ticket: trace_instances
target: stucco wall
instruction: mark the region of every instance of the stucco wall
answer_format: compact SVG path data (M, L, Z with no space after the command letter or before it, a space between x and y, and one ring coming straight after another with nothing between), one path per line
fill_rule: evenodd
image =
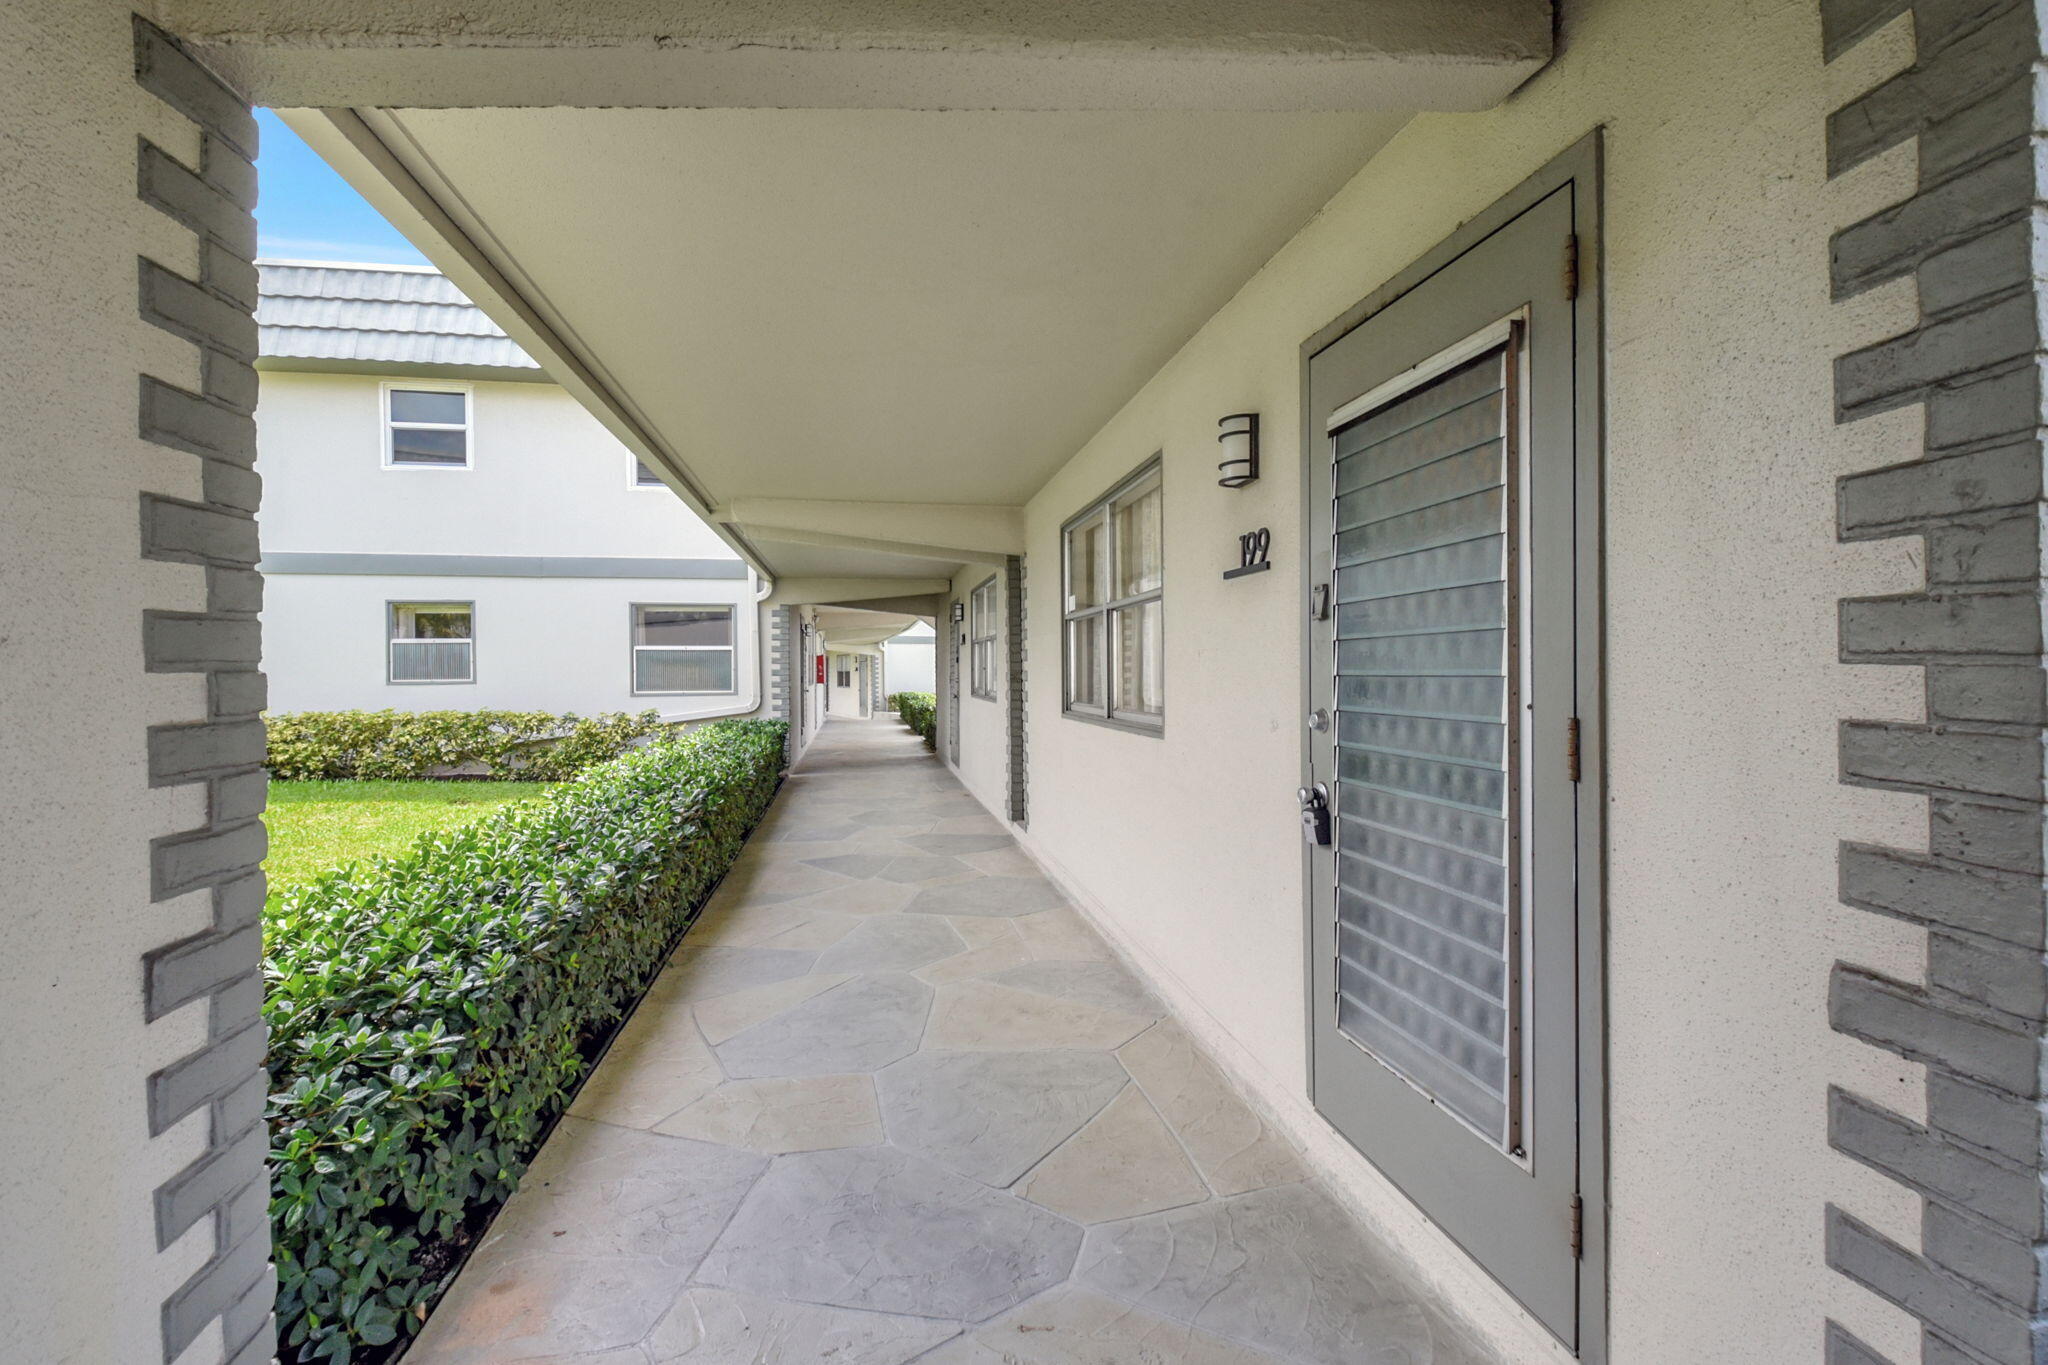
M741 607L753 596L747 580L413 577L271 574L267 578L263 618L271 710L374 709L424 710L496 708L580 713L656 709L670 719L731 712L756 700L760 658L757 613ZM735 605L735 689L730 694L635 695L631 688L631 605ZM386 680L387 604L396 600L473 602L475 682L465 684L393 684Z
M1828 1315L1900 1359L1918 1355L1910 1320L1823 1267L1822 1208L1830 1199L1909 1246L1919 1242L1915 1201L1826 1147L1825 1095L1833 1080L1913 1115L1922 1109L1915 1068L1830 1032L1824 991L1837 956L1919 978L1918 933L1836 905L1836 835L1916 846L1925 840L1916 799L1837 785L1837 717L1920 717L1912 679L1836 662L1835 599L1917 586L1908 543L1836 544L1832 482L1840 473L1917 454L1913 411L1836 428L1830 358L1911 325L1910 284L1829 306L1828 234L1911 190L1911 152L1892 154L1826 184L1822 133L1828 111L1910 59L1910 37L1897 25L1825 70L1814 4L1582 0L1564 7L1561 57L1498 110L1418 118L1405 129L1032 500L1027 515L1031 561L1057 565L1059 522L1155 450L1165 450L1167 726L1163 741L1063 719L1056 687L1031 690L1032 844L1365 1205L1521 1360L1551 1357L1544 1336L1304 1109L1301 891L1293 791L1299 776L1299 344L1595 126L1606 126L1610 1064L1613 1360L1752 1363L1814 1359ZM1263 413L1265 477L1241 494L1214 485L1215 419L1239 409ZM1030 652L1050 678L1060 653L1057 573L1031 575ZM1238 532L1273 527L1275 572L1226 584Z
M884 643L884 683L886 692L914 691L931 693L935 691L935 671L933 654L936 637L928 633L921 637L899 636Z
M998 819L1005 819L1008 785L1007 679L1004 674L1005 642L1010 624L1003 609L1004 589L1003 572L986 565L968 565L953 578L953 596L966 605L966 618L958 624L940 622L937 647L946 649L953 638L968 638L959 648L959 748L955 771L964 784ZM992 577L996 578L995 605L998 632L995 656L993 698L975 695L972 689L972 596L974 589Z
M207 611L206 570L197 563L144 562L138 535L139 493L201 501L201 459L138 438L137 374L200 390L199 349L137 315L138 253L190 278L199 275L197 236L136 196L138 135L190 166L199 164L200 128L137 85L129 5L91 0L26 0L0 7L0 241L0 360L10 380L0 391L0 746L0 856L9 880L0 912L0 1038L6 1039L0 1086L0 1357L68 1365L155 1361L163 1356L160 1304L214 1253L214 1224L206 1218L158 1253L151 1192L205 1149L210 1115L203 1106L153 1140L148 1130L145 1078L199 1047L209 1035L204 997L145 1026L143 954L210 925L208 891L151 904L151 839L206 824L205 785L150 786L146 728L206 717L207 677L195 672L144 674L144 610ZM192 1345L195 1359L222 1349L217 1324Z
M633 488L631 454L572 397L554 384L484 381L474 385L469 468L385 468L379 377L264 370L257 416L265 497L260 519L265 551L711 558L733 559L731 551L664 486Z

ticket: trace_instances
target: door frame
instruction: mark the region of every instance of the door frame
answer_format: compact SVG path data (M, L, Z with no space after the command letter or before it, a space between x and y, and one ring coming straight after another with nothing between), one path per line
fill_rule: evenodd
M1607 1360L1609 1227L1606 985L1605 686L1604 600L1606 595L1602 484L1605 455L1604 376L1604 292L1602 286L1602 133L1598 127L1301 344L1299 368L1301 431L1300 491L1302 623L1305 633L1314 548L1305 529L1314 499L1327 493L1324 465L1328 437L1310 404L1310 363L1315 356L1445 268L1483 240L1562 187L1572 186L1577 278L1574 318L1575 554L1582 568L1576 584L1576 667L1580 680L1580 830L1576 872L1579 890L1577 955L1579 1151L1582 1244L1578 1296L1578 1358L1596 1365ZM1302 848L1305 1088L1313 1105L1315 1084L1314 883L1309 850ZM1317 735L1302 726L1300 768L1302 784L1312 783ZM1300 671L1300 716L1312 709L1313 674L1305 665Z

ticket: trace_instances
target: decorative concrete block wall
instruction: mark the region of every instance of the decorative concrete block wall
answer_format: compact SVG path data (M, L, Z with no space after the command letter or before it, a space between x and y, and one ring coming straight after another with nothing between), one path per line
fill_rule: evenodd
M162 1356L177 1359L217 1320L224 1361L249 1365L272 1358L274 1278L270 1264L260 917L264 899L264 679L258 670L261 580L258 574L255 378L256 125L246 101L187 55L170 37L139 18L134 22L137 83L198 126L200 157L192 166L144 139L137 150L137 194L196 235L196 279L143 256L136 263L140 317L195 347L200 387L196 392L147 373L139 375L137 428L144 440L188 454L199 463L201 500L144 493L139 504L142 558L203 567L205 610L146 610L138 623L148 671L205 675L205 715L150 727L145 737L151 786L196 785L205 788L205 822L155 841L150 849L153 900L165 901L202 891L212 898L211 927L152 952L144 963L146 1010L152 1020L203 999L209 1014L207 1044L150 1076L145 1097L152 1135L201 1113L208 1128L205 1152L155 1191L155 1226L160 1248L204 1222L212 1225L214 1254L162 1305Z
M1927 928L1926 981L1899 981L1837 963L1828 998L1835 1028L1926 1066L1927 1120L1923 1125L1839 1089L1828 1098L1831 1144L1923 1197L1921 1247L1905 1248L1837 1208L1826 1211L1829 1264L1922 1320L1924 1365L2036 1365L2048 1356L2043 1171L2048 1139L2041 1102L2048 1001L2048 886L2044 886L2042 550L2042 130L2035 95L2043 38L2034 5L2003 0L1822 0L1829 58L1910 11L1918 47L1912 67L1831 115L1827 133L1831 175L1912 139L1919 145L1919 183L1913 197L1836 234L1830 268L1837 298L1909 276L1916 282L1922 320L1912 331L1837 359L1838 421L1917 404L1925 414L1924 456L1840 481L1837 526L1843 540L1919 535L1925 543L1926 585L1910 595L1842 601L1838 628L1844 662L1921 667L1927 680L1925 724L1846 720L1839 736L1842 781L1924 795L1928 813L1927 851L1843 844L1838 862L1844 902ZM1882 1357L1831 1322L1825 1352L1830 1365L1875 1365Z
M1026 705L1026 561L1023 556L1008 556L1005 565L1006 604L1004 618L1007 625L1006 689L1008 716L1008 818L1012 823L1028 828L1028 711Z

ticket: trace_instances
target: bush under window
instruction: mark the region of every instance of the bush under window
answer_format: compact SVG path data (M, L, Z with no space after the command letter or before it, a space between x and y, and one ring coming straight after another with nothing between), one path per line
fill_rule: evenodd
M415 712L383 710L291 713L267 716L267 766L276 780L410 779L440 775L450 770L482 769L471 774L496 779L560 781L672 728L654 711L603 714L591 717L497 710Z

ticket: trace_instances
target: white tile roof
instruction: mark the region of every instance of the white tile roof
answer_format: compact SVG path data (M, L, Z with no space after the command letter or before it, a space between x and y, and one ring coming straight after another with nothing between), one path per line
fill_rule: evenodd
M537 370L539 366L441 273L421 267L259 261L260 293L258 313L261 355L266 357Z

